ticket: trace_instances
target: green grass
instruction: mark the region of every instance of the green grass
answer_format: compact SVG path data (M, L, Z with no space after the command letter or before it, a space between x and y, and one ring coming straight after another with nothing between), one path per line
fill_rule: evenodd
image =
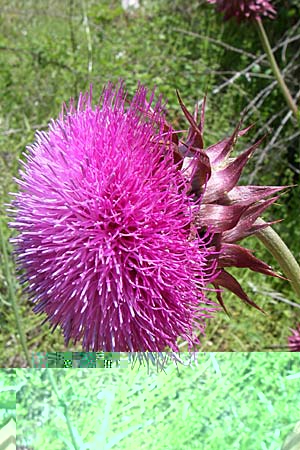
M7 228L8 219L4 204L11 201L10 193L18 190L13 178L17 176L20 165L18 161L28 144L33 142L35 130L46 129L51 117L57 117L62 102L86 89L93 82L95 98L100 94L103 84L123 78L131 95L134 91L139 80L152 89L154 85L169 101L169 120L177 126L184 127L175 92L176 87L190 108L207 93L207 104L205 142L209 145L227 135L235 126L243 109L268 83L268 78L258 77L253 72L251 84L245 77L241 77L218 94L213 92L236 71L244 69L252 60L245 52L260 56L261 50L253 32L245 26L240 29L223 23L206 3L164 0L150 2L132 16L125 15L118 1L44 1L0 0L2 10L0 38L0 90L3 94L0 104L0 220L1 242L0 277L0 366L28 366L27 346L29 353L40 351L66 351L59 328L52 335L47 324L40 325L44 317L38 317L31 312L32 306L18 283L11 247L8 241L13 232ZM254 351L277 345L286 345L290 327L295 327L300 320L299 308L286 302L298 302L287 281L268 278L264 276L241 270L234 272L252 299L265 310L266 316L242 303L236 297L226 293L224 299L230 313L230 319L222 311L208 324L207 336L203 341L202 350L221 351ZM299 163L297 150L299 143L292 123L288 122L278 140L272 156L268 155L254 182L258 184L294 184L298 182L290 167ZM266 219L275 220L283 216L284 222L276 226L296 256L300 257L300 238L298 222L299 187L294 189L266 214ZM256 121L256 131L241 140L237 150L247 147L256 134L265 134L264 125L283 104L280 95L275 88L258 110L254 108L248 122ZM267 26L273 45L294 25L293 7L287 17L283 7L276 22ZM272 258L255 239L250 239L248 247L256 250L256 255L273 265ZM292 59L297 41L286 47L286 59ZM268 65L262 62L256 70L263 75L269 76ZM255 164L255 158L241 180L246 183ZM242 53L226 50L226 44L242 49ZM178 29L202 34L199 38L183 32ZM280 126L283 115L268 128ZM292 85L294 69L290 69L288 82ZM80 343L67 350L81 350ZM203 35L213 39L208 42Z
M167 365L164 372L158 372L153 365L148 374L146 368L99 370L79 369L75 370L50 369L62 401L67 405L68 417L81 449L111 449L126 450L131 448L166 450L217 450L221 449L254 450L279 450L286 435L293 429L295 422L299 420L299 394L300 390L299 355L290 353L235 353L205 354L199 353L197 365L176 368L171 362ZM56 450L70 448L65 415L45 370L16 369L21 387L17 394L18 443L29 443L34 449L41 448Z

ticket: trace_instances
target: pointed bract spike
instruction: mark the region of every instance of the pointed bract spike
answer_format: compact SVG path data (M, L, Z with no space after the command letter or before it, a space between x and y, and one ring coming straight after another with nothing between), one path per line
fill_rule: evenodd
M192 186L197 188L201 187L207 183L211 176L211 168L209 158L205 152L198 150L197 155L197 169L195 173L195 177L192 180Z
M220 290L217 290L216 293L217 299L224 311L227 315L227 316L231 317L230 316L223 300L222 293ZM217 285L213 283L216 288L217 286Z
M174 163L175 163L180 171L182 168L183 162L183 158L178 149L178 147L175 143L170 145L172 150Z
M203 135L205 119L205 115L206 99L206 94L203 99L203 101L201 109L201 114L199 126L199 130L201 131L202 137Z
M198 119L199 107L198 103L195 104L194 115L194 119L196 123Z
M249 228L244 230L244 231L240 229L239 232L235 233L230 231L226 231L223 236L223 240L229 243L233 243L241 240L256 233L256 232L274 224L281 222L283 220L276 220L278 221L267 222L264 224L255 224L253 225Z
M252 124L247 127L243 129L238 132L238 136L240 137L244 136L247 132L255 126L254 122L253 124Z
M201 149L203 149L203 141L202 134L198 127L198 126L193 117L189 112L183 102L177 89L176 92L182 111L189 122L191 126L191 137L190 139L188 138L187 142L186 142L188 146L191 145Z
M211 175L211 168L210 164L209 159L205 152L198 150L193 157L185 157L183 161L182 170L185 176L191 184L191 188L190 193L195 193L199 194L202 193L203 187L208 181Z
M217 287L221 286L229 290L236 295L241 299L247 304L253 307L254 307L263 313L265 313L257 304L250 299L236 279L230 274L224 270L221 270L220 273L214 281L213 283L215 287Z
M239 130L240 124L238 124L233 133L230 137L225 139L221 141L216 144L209 147L206 150L209 156L213 166L220 164L225 160L230 153L233 148L237 138Z
M234 230L224 232L224 239L228 242L232 242L239 241L250 234L254 234L250 230L255 221L265 210L267 208L275 202L279 198L278 196L268 199L270 200L263 200L246 209L246 210L242 215L237 225Z
M278 220L267 222L266 222L263 224L258 223L254 222L254 225L249 229L249 233L250 231L252 235L253 234L260 230L262 230L269 226L271 226L275 224L279 223L283 221L283 219L278 219Z
M248 223L253 223L267 208L279 199L279 195L274 197L269 198L271 199L262 200L258 202L255 203L246 210L242 218L242 220L247 221L245 220L251 221Z
M197 214L195 226L201 225L206 227L210 226L213 232L216 233L225 232L223 231L230 230L236 226L241 216L247 207L238 205L234 205L226 206L214 204L201 204L200 210Z
M231 266L250 269L271 276L282 277L274 272L271 267L254 256L250 251L239 246L234 243L270 225L269 223L264 224L256 223L257 218L272 204L279 198L275 195L288 187L270 186L236 186L239 180L244 167L255 150L259 147L265 136L237 157L229 159L230 152L233 148L238 137L245 135L254 125L241 129L241 120L230 137L222 140L204 150L208 158L203 165L201 160L197 166L193 157L197 154L197 149L202 146L203 142L202 136L204 123L205 98L202 107L202 114L198 129L194 123L197 119L198 107L195 111L194 118L189 114L177 92L180 105L190 125L188 137L185 142L180 141L179 150L186 160L182 167L186 170L187 166L192 162L187 173L190 177L191 188L186 193L196 200L201 199L201 205L194 214L193 224L197 229L199 236L208 229L213 231L216 235L210 241L210 246L220 255L215 261L221 272L212 282L215 287L221 286L227 288L249 305L261 310L246 294L236 279L226 272L223 268ZM220 304L227 313L221 292L217 292L217 297ZM205 186L201 186L209 168L211 175Z
M250 204L263 199L263 198L268 197L274 194L287 188L286 186L236 186L227 194L226 198L230 200L230 204L246 202ZM221 203L221 201L218 202Z
M224 151L230 140L230 138L227 138L222 140L217 143L210 146L205 149L206 153L208 154L212 164L215 165L217 160L219 160L220 156Z
M234 188L238 181L241 175L242 171L248 160L256 148L256 146L253 146L247 150L240 155L231 163L224 169L217 171L213 172L211 177L207 185L203 200L205 202L215 202L221 196L225 193L229 192Z
M263 273L263 274L280 278L280 276L274 272L270 266L257 258L247 249L235 244L226 244L228 243L222 245L219 258L219 267L233 267L248 268L253 271Z

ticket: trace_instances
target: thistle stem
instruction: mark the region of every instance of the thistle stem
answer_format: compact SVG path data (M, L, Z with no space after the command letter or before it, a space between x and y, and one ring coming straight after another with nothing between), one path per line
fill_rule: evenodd
M80 448L76 440L71 423L68 412L68 407L66 403L62 397L59 392L58 387L51 371L48 367L46 370L47 376L49 380L53 390L57 398L59 403L63 408L66 421L69 433L75 450L79 450Z
M261 42L268 58L272 69L279 86L286 101L290 109L291 109L297 120L299 119L299 113L296 105L284 80L276 61L271 48L267 35L262 22L259 17L255 22Z
M300 299L300 269L299 265L290 250L282 240L279 235L275 232L271 226L269 226L259 231L255 234L273 256L279 264L282 271L289 281L298 298ZM264 225L266 222L260 218L256 220L256 224Z
M3 255L3 263L5 275L7 283L7 288L8 296L10 301L9 303L11 306L15 317L16 323L16 328L20 338L20 343L25 355L26 361L29 367L32 367L32 363L30 357L27 345L26 338L23 327L18 307L13 279L9 266L9 261L6 243L5 240L2 229L2 223L0 223L0 236L1 244Z

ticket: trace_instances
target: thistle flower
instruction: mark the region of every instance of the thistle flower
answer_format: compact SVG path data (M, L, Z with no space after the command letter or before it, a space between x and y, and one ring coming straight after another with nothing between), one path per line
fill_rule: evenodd
M227 20L235 16L238 22L249 20L253 22L257 29L258 33L260 39L279 87L289 107L293 113L298 122L298 108L284 79L279 68L274 55L266 32L261 19L263 15L274 19L276 12L272 6L270 1L264 0L206 0L212 4L216 4L218 11L224 13L224 20Z
M191 202L186 194L185 181L174 164L170 145L172 130L164 131L164 106L160 100L154 106L150 118L148 113L154 96L146 103L146 89L140 85L128 108L125 102L126 97L122 84L118 88L106 87L97 106L91 106L91 93L80 97L77 108L71 100L69 108L65 106L59 119L51 123L47 132L37 132L35 144L29 146L19 184L20 188L13 203L15 219L10 225L20 232L13 242L16 246L19 266L26 270L23 279L28 282L28 291L33 300L35 313L45 313L54 330L59 325L63 328L66 345L71 338L75 342L83 338L83 348L87 351L161 351L167 347L174 351L178 350L176 339L180 337L188 342L190 349L199 342L195 330L204 332L205 320L216 309L216 305L205 297L204 288L215 276L212 250L206 247L207 236L189 240L192 217Z
M291 329L292 335L288 337L288 343L290 351L295 352L300 352L300 324L299 324L296 329Z
M224 13L224 21L234 17L240 22L246 20L257 20L263 16L265 17L274 18L276 14L275 10L272 6L271 2L266 0L206 0L212 4L216 4L217 10L222 13Z
M190 125L189 131L186 141L178 141L176 134L173 138L174 158L183 174L190 183L188 193L196 201L201 198L200 208L195 207L194 214L194 224L200 236L204 235L208 229L214 231L214 237L210 244L219 254L213 258L218 258L218 275L213 281L213 285L217 288L226 288L250 305L260 309L247 295L237 280L225 269L229 267L247 268L265 275L278 276L269 265L255 257L251 251L237 244L241 240L270 225L270 222L262 224L255 222L259 217L279 197L273 195L285 188L273 186L237 186L242 171L248 160L259 145L261 140L246 150L236 158L229 158L237 138L245 134L251 127L240 129L241 123L237 126L232 135L204 149L203 135L205 104L204 100L199 124L197 124L198 109L191 115L178 95L179 101L184 114ZM217 294L218 300L226 312L221 290Z

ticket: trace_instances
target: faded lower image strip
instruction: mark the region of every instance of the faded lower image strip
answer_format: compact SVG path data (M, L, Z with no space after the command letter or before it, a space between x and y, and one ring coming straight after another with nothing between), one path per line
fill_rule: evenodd
M0 450L12 450L16 449L16 424L14 420L15 419L10 419L10 420L0 431Z
M287 437L284 442L283 447L282 445L282 450L300 450L300 420L295 426L293 430Z
M16 373L15 369L0 369L0 450L16 450Z
M128 450L132 449L151 450L300 450L300 371L298 354L290 352L262 353L245 353L194 353L179 353L176 358L159 353L129 355L127 367L106 364L102 367L82 368L78 367L27 369L16 369L17 415L17 450Z

